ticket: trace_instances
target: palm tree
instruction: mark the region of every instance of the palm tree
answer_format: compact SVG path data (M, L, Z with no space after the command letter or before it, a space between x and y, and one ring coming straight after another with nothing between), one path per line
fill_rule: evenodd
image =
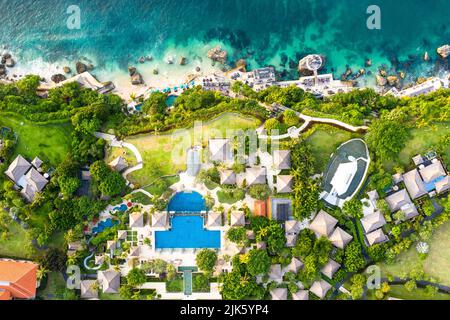
M42 266L38 268L36 276L37 276L38 281L40 281L44 278L46 274L50 272L50 271L43 266Z
M66 264L68 266L76 265L77 263L78 255L76 254L75 254L68 256L68 258Z

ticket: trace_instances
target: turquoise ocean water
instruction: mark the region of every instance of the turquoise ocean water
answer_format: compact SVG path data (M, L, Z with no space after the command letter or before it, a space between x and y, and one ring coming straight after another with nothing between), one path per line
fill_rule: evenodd
M39 59L52 63L62 60L73 61L86 57L94 62L97 68L114 68L125 71L130 64L136 64L140 56L151 55L157 60L162 60L169 50L182 52L192 61L205 59L205 48L214 44L219 43L230 52L230 65L239 58L246 58L252 68L272 64L287 78L297 77L294 67L300 57L310 53L321 53L327 57L327 70L340 75L347 65L355 69L363 67L365 58L372 58L375 67L383 64L407 72L411 77L420 74L425 75L436 70L434 61L421 64L421 57L427 50L436 61L436 47L450 42L450 0L444 0L222 0L49 0L0 0L0 45L16 53L22 63ZM382 30L367 30L366 25L366 9L372 3L381 7ZM67 15L66 10L71 5L79 5L81 12L81 30L69 30L66 25Z

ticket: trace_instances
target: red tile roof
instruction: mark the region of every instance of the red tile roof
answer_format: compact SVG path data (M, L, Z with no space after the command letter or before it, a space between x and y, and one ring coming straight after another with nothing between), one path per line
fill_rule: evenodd
M0 295L0 299L10 296L11 298L22 299L32 299L36 297L37 273L38 265L31 262L23 262L8 260L0 260L0 289L4 292Z
M261 216L266 217L267 213L266 208L266 202L264 201L255 201L254 204L254 216Z

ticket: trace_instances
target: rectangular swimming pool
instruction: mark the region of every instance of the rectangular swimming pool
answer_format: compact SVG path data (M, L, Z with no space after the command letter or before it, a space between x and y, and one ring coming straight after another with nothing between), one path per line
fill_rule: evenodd
M176 215L172 218L171 225L172 227L170 231L159 231L155 232L155 249L201 249L205 248L212 249L219 249L221 246L221 231L209 231L204 229L204 220L202 216L198 215Z

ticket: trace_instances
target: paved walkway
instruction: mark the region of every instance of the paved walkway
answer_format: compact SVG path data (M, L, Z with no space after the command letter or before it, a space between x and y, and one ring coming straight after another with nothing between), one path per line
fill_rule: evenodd
M326 124L339 127L340 128L352 132L359 132L368 130L368 126L354 126L335 119L327 118L322 118L314 117L302 114L287 107L279 105L278 108L284 111L289 110L293 111L305 123L299 128L293 127L288 129L288 133L281 135L272 136L266 135L259 135L259 138L264 139L281 140L289 138L298 138L300 134L312 125L316 123L322 124ZM267 109L270 109L270 107L264 104L261 103L259 104Z
M128 181L127 176L131 173L142 169L143 167L143 161L142 156L137 148L132 144L117 140L117 137L113 135L97 132L93 134L97 137L97 138L102 139L109 141L111 146L113 147L126 148L133 152L135 156L137 161L137 165L130 168L129 168L122 173L122 176L127 180L128 184L132 184L130 183L132 182Z

